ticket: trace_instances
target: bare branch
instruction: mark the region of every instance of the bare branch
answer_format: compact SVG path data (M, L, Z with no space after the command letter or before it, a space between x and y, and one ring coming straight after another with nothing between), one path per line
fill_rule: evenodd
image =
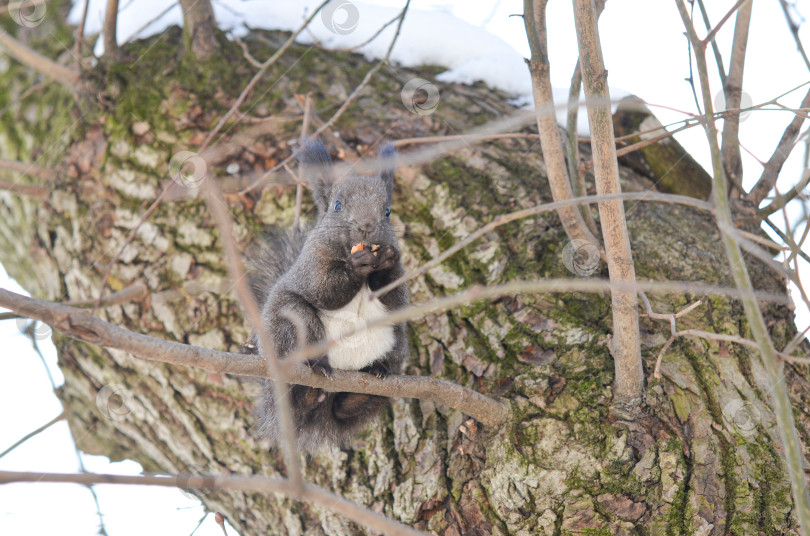
M726 113L723 127L721 152L726 174L732 184L730 190L731 196L736 198L745 193L739 190L733 185L742 183L742 165L739 140L740 112L744 66L753 2L749 0L740 0L715 29L710 36L715 33L732 12L739 7L735 27L728 75L724 82L723 88L726 105ZM708 36L703 43L710 41Z
M81 89L81 85L78 73L57 63L42 55L25 45L0 28L0 48L4 49L12 58L46 76L58 82L73 93L78 93Z
M190 43L193 54L199 61L207 61L219 48L215 35L216 21L210 0L179 0L183 12L184 28L184 38Z
M411 0L406 0L405 5L399 16L399 21L395 33L384 57L373 67L368 71L361 82L353 91L331 118L318 128L312 135L317 136L332 126L342 115L354 100L355 100L370 81L374 74L384 65L388 63L392 51L398 39Z
M592 0L574 0L575 23L591 133L596 187L597 194L610 194L621 193L610 103L610 96L598 32L595 10ZM619 405L631 410L637 408L643 396L644 380L640 350L639 323L635 293L615 289L611 291L613 336L610 346L615 365L615 398ZM611 282L630 283L635 282L635 271L623 205L621 201L599 202L600 221Z
M805 169L800 180L786 194L776 196L768 206L759 209L760 216L765 217L769 216L775 212L784 208L787 204L798 196L802 194L810 181L810 170Z
M220 231L228 269L235 288L236 294L265 350L270 352L275 347L263 321L260 309L250 289L237 247L233 237L233 223L224 200L213 177L206 177L203 184L206 194L207 203ZM276 383L273 393L279 419L282 440L281 444L292 492L297 496L303 491L304 481L297 450L295 429L290 392L287 388L287 369L279 366L277 355L273 354L265 356L268 374L275 379Z
M721 54L714 35L711 40L711 43L714 55L718 68L718 72L722 83L725 83L726 75ZM703 0L697 0L698 5L707 31L710 31L711 26L706 8L704 4Z
M87 18L90 0L85 0L82 11L81 19L78 27L76 31L76 40L74 46L74 55L78 68L81 69L82 65L81 59L83 51L82 50L84 43L84 34Z
M780 4L782 8L787 22L796 43L798 51L799 51L806 66L810 71L810 60L807 55L798 33L799 25L795 23L790 13L786 0L779 0Z
M66 334L92 344L123 350L139 358L167 363L201 368L219 373L269 378L264 358L257 356L216 351L138 334L102 320L85 310L20 295L0 288L0 305L25 317L41 321ZM572 292L607 293L612 288L635 292L677 292L746 298L786 304L791 302L787 296L755 291L743 292L735 288L726 288L695 282L637 282L629 284L590 279L570 280L560 278L535 281L517 281L485 288L473 287L459 293L402 309L367 323L364 330L380 325L392 325L474 302L515 294ZM506 420L508 410L504 404L456 384L429 377L392 375L384 379L358 372L335 370L333 379L328 379L306 367L297 367L290 371L290 382L337 392L353 392L393 397L406 397L432 400L463 412L488 426L495 426ZM285 359L284 364L326 353L337 338L349 336L359 329L340 334L336 339L312 345Z
M382 534L397 536L427 536L426 534L394 521L314 485L306 483L300 497L290 491L289 481L258 476L226 475L186 475L168 476L142 475L134 476L124 475L79 473L75 474L51 473L35 473L0 471L0 483L25 482L77 483L85 485L107 484L145 485L217 491L222 490L234 490L254 492L266 494L278 493L325 508Z
M803 466L804 460L790 401L782 374L782 365L773 344L756 300L749 295L742 300L749 326L762 355L762 362L767 375L780 436L791 484L797 517L803 533L810 533L810 500ZM713 195L716 208L716 216L721 232L721 236L735 283L741 291L749 294L753 289L741 251L731 235L724 230L734 226L729 206L726 181L720 148L717 141L717 130L712 114L713 105L709 85L705 54L705 46L696 35L683 0L675 0L689 39L695 49L700 79L701 91L708 118L704 125L712 156L714 190Z
M202 143L199 152L202 152L210 144L214 137L218 134L225 124L243 103L249 93L262 77L265 73L284 53L294 42L297 37L308 25L320 11L330 0L324 0L303 23L271 57L266 60L241 92L232 106L218 122Z
M751 0L738 0L734 6L728 11L720 21L708 34L702 41L702 43L704 46L708 43L713 40L715 36L719 31L725 23L734 13L738 9L742 6L747 3L747 7L750 12ZM750 19L750 13L749 16ZM747 33L747 27L746 30Z
M0 190L8 191L10 193L44 201L50 200L51 189L41 186L22 184L10 181L0 180Z
M50 181L55 180L57 175L55 171L49 168L42 167L35 164L11 160L0 158L0 170L17 172L26 175Z
M805 119L804 114L796 114L785 130L774 152L766 164L762 174L752 189L747 195L747 199L751 201L755 206L758 206L774 186L783 165L790 154L798 138L801 126ZM810 88L799 106L805 110L810 108Z
M80 300L61 302L64 305L82 308L93 308L113 306L140 300L147 295L147 287L142 281L138 281L121 290L110 295L100 302L96 299ZM19 318L19 315L12 313L0 313L0 320L5 320Z
M405 274L396 280L372 293L371 298L382 296L406 282L425 273L468 245L500 226L513 221L550 211L557 211L560 207L573 206L604 201L658 201L667 203L680 204L712 212L713 206L709 203L692 197L646 191L640 192L612 194L582 197L540 205L497 216L489 223L479 228L422 266Z
M584 178L584 174L580 172L580 165L579 144L577 134L579 99L582 79L580 65L578 59L572 78L569 91L567 122L568 171L574 196L583 197L587 195L587 190ZM580 206L579 209L588 228L595 237L598 233L596 224L588 206Z
M107 0L103 30L104 38L105 55L116 62L120 57L120 50L117 41L117 21L119 0Z
M527 62L531 75L537 125L541 148L551 191L554 201L564 201L574 197L566 167L562 140L557 123L550 79L550 69L547 48L546 10L547 0L524 0L524 23L531 51L531 57ZM569 240L581 240L595 245L601 249L600 243L591 232L578 208L565 206L557 211Z
M63 411L50 421L24 436L2 452L0 454L0 458L2 458L9 453L28 440L42 432L50 427L54 424L64 419L66 414Z

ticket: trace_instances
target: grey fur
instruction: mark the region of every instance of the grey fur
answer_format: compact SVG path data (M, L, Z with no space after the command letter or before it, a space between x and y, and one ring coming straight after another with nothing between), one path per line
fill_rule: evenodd
M373 291L403 275L396 236L387 213L392 199L394 180L394 152L391 146L384 147L380 154L382 171L378 176L334 178L328 150L318 140L305 143L299 155L303 175L312 187L319 218L308 232L279 231L266 238L254 251L248 263L252 288L262 309L262 319L275 346L275 354L282 359L295 350L299 341L298 327L306 331L299 337L307 343L316 343L325 337L325 329L318 312L339 310L351 301L366 284ZM294 384L290 388L299 448L312 452L328 444L344 444L376 417L388 401L384 397L352 393L334 393ZM399 373L409 352L405 323L393 327L394 347L360 370L380 376ZM258 431L275 443L279 438L279 430L273 395L273 381L264 380L262 398L258 405ZM399 309L408 305L408 292L405 284L379 298L387 310ZM328 376L332 368L325 354L309 362L310 366ZM353 244L380 244L376 257L368 248L350 255ZM252 341L262 355L270 353L252 337ZM336 212L334 207L339 200L342 210Z

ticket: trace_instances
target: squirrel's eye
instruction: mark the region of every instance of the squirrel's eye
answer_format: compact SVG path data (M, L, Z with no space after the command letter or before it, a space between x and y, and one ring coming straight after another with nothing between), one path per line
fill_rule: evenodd
M390 206L386 206L385 214L386 216L390 216L391 211Z
M342 209L342 205L341 201L336 201L334 207L334 212L340 212Z

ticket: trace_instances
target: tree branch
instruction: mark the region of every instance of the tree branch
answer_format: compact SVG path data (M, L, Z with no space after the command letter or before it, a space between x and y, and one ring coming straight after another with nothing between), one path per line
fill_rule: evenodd
M574 0L574 14L591 133L597 194L613 194L621 192L610 105L610 96L598 32L595 10L592 0ZM643 398L644 380L640 350L639 324L636 293L615 289L611 290L613 338L609 346L615 362L615 396L620 405L630 410L636 409ZM598 204L609 275L611 282L635 283L635 273L623 203L618 200Z
M745 193L737 191L735 184L742 184L742 166L739 136L740 112L744 66L753 1L740 0L729 13L726 18L739 6L739 10L736 20L728 75L723 84L726 106L726 111L722 136L722 143L721 152L726 175L731 181L732 186L730 190L732 197L736 198ZM711 35L717 31L724 21L720 22ZM709 41L708 35L704 43Z
M4 49L12 58L46 76L58 82L73 93L78 93L82 88L78 73L55 62L33 50L22 43L0 28L0 48Z
M117 18L118 14L119 0L107 0L103 30L104 37L105 55L116 62L120 57L120 50L117 41Z
M562 207L575 206L606 201L656 201L684 205L712 212L713 206L709 203L692 197L646 191L647 192L636 192L589 196L544 204L497 216L491 221L468 235L420 267L405 274L396 280L372 293L371 298L382 296L406 282L425 273L468 245L497 228L510 222L546 212L557 211Z
M785 130L774 152L765 165L763 172L757 182L748 194L747 199L751 201L755 206L758 206L774 186L783 165L792 151L793 147L797 141L801 126L805 119L804 114L796 114ZM800 104L800 108L805 110L810 108L810 88Z
M224 200L213 177L207 177L203 184L206 194L206 201L220 231L228 269L238 298L264 348L270 351L275 347L262 318L259 305L251 292L236 244L233 237L233 223ZM297 453L295 427L290 392L288 388L287 368L279 366L277 354L265 355L268 375L276 380L273 392L276 410L278 414L282 440L281 445L291 487L296 496L302 492L304 483L303 474Z
M12 194L24 196L43 201L48 201L50 198L51 189L41 186L24 184L3 180L0 179L0 190L7 191Z
M47 429L54 424L64 419L65 415L64 410L62 412L50 421L24 436L9 447L0 453L0 458L2 458L23 443Z
M70 336L95 345L123 350L136 357L148 360L200 368L226 374L269 378L265 360L258 356L217 351L142 335L104 321L85 310L20 295L0 288L0 305L25 317L41 321ZM517 281L490 287L473 287L459 293L402 309L366 323L364 330L380 325L392 325L478 301L518 294L571 292L608 293L612 288L635 292L678 292L754 299L783 304L791 303L787 296L755 291L743 292L735 288L726 288L695 282L638 282L627 284L595 279L568 280L564 279L548 279L536 281ZM296 367L290 371L290 382L336 392L351 392L431 400L458 410L489 426L498 426L509 416L507 405L459 385L430 377L393 375L383 379L359 372L335 370L333 379L328 379L306 367ZM336 339L309 346L285 360L306 359L327 352L335 341L361 330L353 330L340 334Z
M537 126L543 158L546 167L549 184L554 201L564 201L574 197L569 176L566 167L562 141L557 123L550 79L550 69L547 48L547 36L545 11L548 0L524 0L524 23L531 52L531 57L527 62L531 74ZM601 248L600 243L588 228L583 217L578 208L565 206L557 211L569 240L581 240Z
M382 534L397 536L427 536L426 534L392 520L312 484L305 484L300 497L290 491L289 481L258 476L228 475L187 475L165 476L150 475L140 476L78 473L74 474L0 471L0 483L27 482L75 483L84 485L107 484L145 485L216 491L225 490L235 490L261 493L266 495L278 493L325 508Z
M742 301L751 332L760 349L763 364L769 383L780 437L784 450L786 465L790 478L796 513L803 533L810 533L810 502L804 470L804 460L792 410L782 372L782 367L756 300L748 295ZM683 0L675 0L689 39L695 48L703 100L707 115L707 120L704 125L712 156L714 190L713 195L716 208L716 216L721 232L721 236L736 286L745 293L750 293L753 289L741 251L735 241L724 229L734 227L728 201L722 157L717 140L717 130L712 114L713 105L709 85L705 54L705 46L696 35Z

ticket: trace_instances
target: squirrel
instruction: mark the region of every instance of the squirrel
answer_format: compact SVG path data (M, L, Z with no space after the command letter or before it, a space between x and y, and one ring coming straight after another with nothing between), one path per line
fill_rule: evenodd
M299 151L298 158L304 178L311 187L317 212L316 221L308 231L276 230L263 240L247 262L251 287L261 309L262 321L275 348L265 349L254 333L247 347L266 356L272 353L282 360L296 350L299 344L313 344L339 335L387 312L408 306L408 287L404 284L378 298L370 299L370 293L392 282L403 274L397 240L390 218L390 209L394 188L395 150L387 143L380 152L380 172L373 176L335 177L329 153L321 141L308 140ZM298 448L312 453L328 444L342 446L375 417L386 404L387 398L368 394L333 392L301 385L290 385ZM327 353L308 362L312 369L329 377L334 369L361 371L381 377L399 373L409 352L405 323L388 326L378 326L340 339ZM274 381L263 379L262 394L258 406L258 433L277 444L280 433L273 395Z

